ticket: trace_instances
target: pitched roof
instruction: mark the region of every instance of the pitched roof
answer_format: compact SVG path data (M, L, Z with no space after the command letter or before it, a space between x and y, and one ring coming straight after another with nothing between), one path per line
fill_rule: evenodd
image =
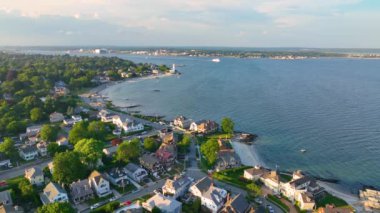
M297 187L304 184L308 182L312 182L313 180L312 178L305 176L303 176L303 177L292 181L288 184L292 185L293 187Z
M268 171L268 170L262 167L256 166L258 167L249 168L251 169L246 169L245 172L249 173L249 174L254 176L255 175L262 175L270 171Z
M156 194L156 195L147 200L146 203L147 204L152 208L156 206L165 212L170 212L170 210L174 210L180 208L182 205L182 203L176 200L165 196L161 194Z
M44 193L49 200L53 200L57 195L61 193L65 193L66 195L66 192L61 186L56 183L51 182L43 189Z
M140 160L145 166L149 166L150 167L157 163L159 163L159 160L157 159L158 158L150 154L144 154L141 158L140 156Z
M35 146L25 145L21 147L20 150L21 151L24 153L28 153L37 152L37 148Z
M29 168L25 170L25 177L29 179L29 178L33 178L37 176L42 176L43 174L42 170L40 168L36 167L31 167L33 168Z
M74 183L70 184L70 190L71 196L75 198L76 197L80 197L88 195L93 193L92 189L89 184L88 179L83 179L85 180L79 180L76 182L72 182Z
M208 190L213 184L211 178L210 178L206 176L206 177L203 178L198 181L194 186L195 186L202 192L204 192Z
M98 172L99 171L94 170L90 175L88 179L91 180L93 179L96 184L100 184L98 183L103 179L105 180L104 176L102 176L104 175Z
M230 206L234 209L236 213L243 213L248 209L250 205L249 204L244 197L240 194L239 194L235 196L230 203Z
M142 168L137 165L133 163L128 163L125 168L130 172L133 173L139 169L140 169Z
M190 177L185 176L181 176L181 177L174 180L168 179L166 181L164 186L170 188L174 188L172 189L176 190L186 185L190 185L192 181L188 178Z

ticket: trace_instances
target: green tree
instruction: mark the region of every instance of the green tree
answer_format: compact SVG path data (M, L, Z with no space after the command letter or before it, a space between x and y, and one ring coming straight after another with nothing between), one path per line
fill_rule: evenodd
M255 183L251 183L247 185L248 190L254 193L256 197L257 196L261 194L261 187L255 184Z
M87 169L86 167L81 161L79 153L71 151L66 151L68 152L58 153L56 154L53 159L54 170L53 171L53 179L58 182L60 183L69 184L80 179L81 179L85 178L87 173Z
M207 162L209 166L213 166L215 163L217 159L219 150L219 145L216 139L209 139L209 140L201 145L201 151L207 161Z
M74 208L69 204L71 203L65 202L63 203L57 202L53 203L52 203L45 205L42 206L37 209L37 213L74 213L76 212Z
M197 198L193 201L192 206L192 210L195 212L200 212L201 208L201 202L200 198Z
M153 210L152 208L152 213L161 213L162 211L156 206L154 206Z
M53 143L49 143L47 146L47 150L50 155L54 157L56 153L64 152L66 149L65 147L57 145L59 144L55 142L51 142Z
M148 150L148 151L152 152L156 151L156 150L158 147L156 142L153 138L149 137L148 137L144 139L144 149Z
M21 198L21 199L25 201L32 200L36 197L37 194L35 189L33 187L29 182L28 180L24 179L18 183L18 189L20 190Z
M6 129L7 133L9 133L16 134L21 132L25 130L26 126L24 122L19 121L14 120L12 121L11 122L7 124Z
M141 153L140 146L140 140L137 138L136 138L132 140L128 142L129 141L126 141L119 145L116 154L116 159L120 161L129 162L129 160L136 159L140 156L140 151Z
M70 131L69 134L69 138L68 138L71 144L72 143L74 145L80 140L86 138L87 138L88 134L87 129L87 123L83 121L76 123Z
M43 112L41 108L36 107L34 108L30 111L30 119L34 122L39 121L43 119Z
M88 132L91 137L99 140L105 140L106 137L108 132L106 127L105 123L104 123L100 121L94 121L90 122L87 129L88 129Z
M179 151L182 153L187 152L188 149L191 143L191 139L189 135L184 135L181 141L177 143L178 149L179 147Z
M46 124L42 126L40 133L41 138L46 141L55 141L57 138L59 130L59 127L51 125Z
M229 134L233 134L234 132L234 123L231 118L225 117L224 117L221 122L221 125L222 131Z
M94 164L101 158L103 153L102 151L104 147L104 143L101 141L93 139L82 139L76 143L74 147L74 151L80 153L84 160L89 164Z
M15 149L15 144L13 140L10 138L4 138L3 144L2 142L0 145L0 152L4 153L8 158L13 159L17 158L18 154L16 147Z

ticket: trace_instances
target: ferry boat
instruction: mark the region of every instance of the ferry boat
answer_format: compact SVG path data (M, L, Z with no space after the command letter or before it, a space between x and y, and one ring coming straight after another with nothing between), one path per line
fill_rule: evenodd
M216 58L212 59L212 63L213 62L217 63L221 61L220 60L219 58Z

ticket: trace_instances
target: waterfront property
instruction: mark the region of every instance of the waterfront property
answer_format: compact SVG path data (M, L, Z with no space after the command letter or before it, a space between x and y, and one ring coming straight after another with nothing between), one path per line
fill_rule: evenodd
M255 166L255 167L244 170L244 178L248 180L251 180L256 181L260 179L263 175L271 171L267 169L260 166Z
M353 213L353 210L349 208L344 208L336 207L333 205L326 205L326 207L321 207L317 209L316 213Z
M176 117L173 121L173 125L183 129L189 129L192 122L192 120L185 118L187 117L181 116Z
M125 133L135 132L144 130L144 128L143 124L137 122L125 116L117 115L113 117L112 122L114 124L119 128L124 130Z
M198 181L192 186L190 188L190 192L195 196L201 199L201 204L204 206L209 210L214 213L218 212L223 206L225 202L225 200L227 196L227 191L223 189L216 187L213 182L209 177L204 177Z
M234 151L235 150L229 149L231 150L220 150L218 154L218 158L215 165L215 170L217 171L221 171L226 169L235 168L241 166L240 158L239 157Z
M40 194L40 197L43 204L47 204L57 202L68 202L68 196L66 192L60 185L56 183L51 182L44 188L43 193Z
M371 189L366 189L364 190L360 190L360 199L364 206L367 211L371 211L375 210L380 211L380 192L379 190Z
M207 120L200 120L202 121L193 122L191 123L190 128L189 130L195 132L203 134L208 134L216 132L218 130L219 126L215 121Z
M147 210L147 211L152 212L153 208L156 207L160 209L162 211L160 212L169 213L181 213L182 211L182 203L174 199L169 197L165 197L164 195L160 194L156 194L145 202L142 203L142 207Z

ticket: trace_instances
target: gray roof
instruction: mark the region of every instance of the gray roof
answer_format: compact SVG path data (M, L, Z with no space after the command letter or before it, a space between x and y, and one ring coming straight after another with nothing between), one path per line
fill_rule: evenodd
M70 193L71 195L74 199L78 197L82 197L86 196L90 194L93 194L93 191L89 184L88 178L83 180L79 180L76 182L72 182L74 183L70 184Z
M5 190L5 191L0 192L0 201L1 203L5 202L9 202L9 200L12 204L12 199L10 193L10 191L9 190Z
M25 145L21 147L20 150L21 151L24 153L29 153L36 152L38 151L36 147L34 146Z
M108 176L114 179L118 179L117 178L128 176L127 175L124 171L123 169L119 168L113 168L107 172Z
M165 185L169 185L167 186L174 188L176 190L182 187L187 185L188 186L190 185L192 181L188 178L190 177L185 176L181 176L181 177L175 180L172 180L168 179L165 184Z
M197 182L195 185L201 192L203 197L205 197L212 200L216 205L220 205L224 203L224 201L220 192L221 189L214 187L213 182L210 178L206 176Z
M212 180L208 177L207 176L198 181L195 185L201 192L206 191L212 186Z
M139 169L143 169L137 165L133 163L128 163L126 167L125 166L126 170L127 170L132 173L133 173Z
M40 168L36 167L31 167L33 168L29 168L25 170L25 177L29 178L33 178L37 176L42 176L43 174L42 170Z
M250 205L249 204L244 197L240 194L239 194L233 198L231 204L230 202L231 207L235 210L236 213L243 213L248 209Z
M66 192L60 185L56 183L51 182L43 189L44 193L49 200L53 200L57 195L61 193L65 193L66 195Z
M312 178L305 176L304 177L291 181L290 184L291 185L295 187L299 187L297 186L302 185L308 182L310 182L315 181Z
M143 164L145 165L143 166L151 167L155 165L156 163L160 163L159 162L158 158L150 154L145 154L141 157L140 158L140 163Z

